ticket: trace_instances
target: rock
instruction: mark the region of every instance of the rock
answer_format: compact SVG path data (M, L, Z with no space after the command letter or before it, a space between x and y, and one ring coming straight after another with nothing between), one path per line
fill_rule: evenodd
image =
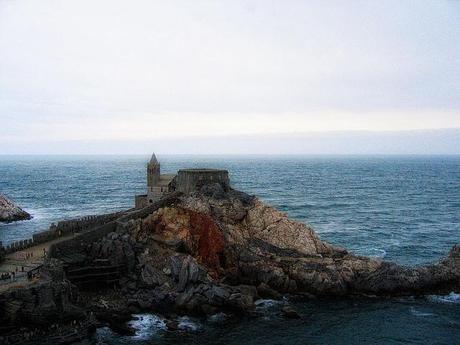
M300 316L295 309L290 306L285 306L281 309L281 313L283 317L291 319L298 319L302 318Z
M171 274L178 282L177 291L183 291L188 285L188 284L206 281L206 270L196 262L196 260L190 256L178 256L176 255L171 257L170 264L171 262Z
M222 305L225 301L230 295L230 292L226 289L222 287L218 286L212 286L211 288L207 290L205 294L209 301L213 301L214 303L212 304L218 304Z
M217 183L213 183L215 184L206 184L201 187L200 192L204 195L211 197L214 199L224 199L226 196L224 189L221 184Z
M233 190L225 190L218 186L208 185L193 194L176 196L174 202L162 203L158 207L131 214L129 222L117 220L116 231L94 238L89 236L85 244L86 260L79 261L79 265L91 265L95 260L111 263L109 269L115 269L116 273L106 275L120 282L118 301L105 288L79 292L85 296L97 295L104 298L108 307L117 303L122 304L121 310L127 313L154 310L170 315L174 313L196 314L208 317L218 313L250 314L256 309L255 302L258 298L279 299L286 293L297 296L337 296L367 294L386 296L460 292L460 246L454 246L447 257L434 264L411 268L380 260L353 255L345 250L322 241L308 225L289 219L286 215L252 196ZM79 307L86 310L94 308L83 299L78 305L74 286L65 279L61 265L50 259L43 271L42 281L34 287L37 291L22 292L11 295L0 294L0 305L10 297L13 302L7 311L13 318L3 322L10 324L18 318L35 318L45 323L56 318L58 310L69 316ZM286 305L280 312L286 318L301 318L296 310ZM39 287L50 279L54 281L52 286L48 284L46 289ZM72 246L65 255L72 255Z
M239 292L230 295L227 301L228 306L232 307L234 310L240 313L245 313L254 309L254 300L252 296Z
M179 330L178 323L178 321L174 320L165 320L165 322L166 326L169 331L175 331Z
M34 325L38 326L47 325L52 319L54 322L71 319L79 320L85 317L84 310L77 306L78 295L76 287L71 284L67 281L54 281L48 280L27 287L10 290L6 293L2 294L0 300L4 299L4 308L0 317L3 324L19 322L24 325Z
M123 314L115 313L110 311L108 312L100 312L96 315L100 321L105 323L115 332L119 335L126 336L131 336L135 335L135 331L133 327L127 324L131 319L131 314Z
M274 290L270 288L267 284L263 283L261 283L257 288L258 295L262 298L267 299L274 299L276 300L281 298L281 294Z
M22 220L27 220L33 218L30 214L26 212L16 205L4 195L0 194L0 222L10 222Z
M395 295L460 289L460 247L454 247L446 259L436 264L415 268L409 268L375 259L355 256L345 250L322 241L308 225L289 219L286 215L252 196L233 190L224 191L221 186L209 184L193 194L178 197L174 203L157 209L141 218L131 220L125 230L133 241L130 257L131 266L136 266L128 271L150 287L162 286L164 291L172 292L180 296L178 305L192 309L203 300L207 305L223 307L227 306L241 310L250 310L254 299L258 295L264 298L279 299L283 293L297 294L305 296L359 294ZM110 256L118 255L118 238L111 233L101 243L102 252ZM215 288L225 286L219 282L230 283L234 286L243 285L252 286L255 293L224 287L229 296L222 298ZM169 243L184 243L181 249ZM199 292L190 287L206 286ZM128 257L124 248L121 263ZM158 266L153 264L160 259Z
M206 315L208 316L211 315L216 315L214 314L218 313L219 309L218 307L207 304L203 304L201 307L202 312Z
M163 285L164 281L161 276L161 274L154 269L150 264L145 264L141 271L141 278L143 283L147 285L152 286Z

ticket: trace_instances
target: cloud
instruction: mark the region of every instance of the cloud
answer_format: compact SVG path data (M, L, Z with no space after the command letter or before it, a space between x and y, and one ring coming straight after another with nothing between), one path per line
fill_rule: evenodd
M185 136L207 137L218 135L304 131L347 130L390 130L459 127L460 111L460 4L447 1L403 2L397 1L363 2L247 1L216 2L212 1L169 1L83 0L62 2L25 0L0 1L0 142L18 143L72 140L145 140L150 137L179 138Z
M338 155L347 154L422 154L426 155L439 154L460 154L460 129L446 129L442 130L392 131L338 131L299 133L286 133L227 135L201 137L159 138L153 135L148 139L129 140L125 139L109 140L103 138L96 140L64 140L50 141L34 140L19 142L9 146L2 145L4 154L138 154L149 155L152 151L162 154L199 154L203 155L238 154L283 155L334 154Z
M434 113L430 112L375 112L371 114L365 114L350 112L317 111L306 114L287 113L279 114L256 114L226 113L222 114L192 113L191 112L154 114L118 113L97 117L80 115L77 122L73 117L62 117L58 114L42 116L36 121L25 121L20 117L11 117L7 119L8 127L4 129L0 141L3 146L20 143L43 142L81 141L120 140L137 142L151 139L210 138L224 136L252 135L286 133L308 133L334 131L379 131L429 129L438 126L445 128L460 128L460 113L447 111Z

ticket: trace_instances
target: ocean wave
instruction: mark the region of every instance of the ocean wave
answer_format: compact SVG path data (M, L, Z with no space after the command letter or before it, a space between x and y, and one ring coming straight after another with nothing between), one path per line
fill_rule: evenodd
M165 321L160 317L156 315L152 314L134 314L135 319L129 322L128 321L128 325L134 328L136 332L134 338L139 339L149 339L153 335L161 331L168 330Z
M280 301L271 299L259 299L254 302L254 303L256 307L260 308L264 308L266 309L276 307L282 304L284 302Z
M186 316L185 316L178 318L178 329L183 331L194 332L200 331L202 328L202 327L199 323L194 321L190 318Z
M359 255L368 256L370 257L383 259L387 254L386 250L378 248L364 248L362 249L354 251Z
M257 314L258 312L261 316L265 316L267 319L269 315L270 315L274 314L279 311L281 307L284 303L283 301L274 300L270 299L260 299L254 302L256 307L255 310Z
M288 210L297 210L308 209L321 210L325 210L341 208L345 208L349 207L354 206L354 203L350 202L351 203L345 203L335 202L329 203L325 202L327 203L301 203L296 205L290 204L283 204L284 207Z
M428 300L432 301L433 302L451 304L460 304L460 294L452 292L450 294L446 295L431 295L427 296Z
M418 317L425 317L434 316L435 314L433 313L420 311L416 309L413 307L411 307L410 310L411 314Z
M215 314L214 314L208 317L207 321L213 323L222 323L228 320L228 315L222 312L220 312Z

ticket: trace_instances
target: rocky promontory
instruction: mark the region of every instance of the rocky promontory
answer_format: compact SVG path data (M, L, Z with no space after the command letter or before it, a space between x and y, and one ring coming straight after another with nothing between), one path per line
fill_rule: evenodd
M132 313L143 311L159 313L169 318L179 315L195 315L209 317L223 312L228 315L250 315L254 312L257 300L263 298L279 299L284 295L293 295L307 298L329 296L390 296L417 295L460 291L460 247L455 245L444 260L429 265L411 268L372 258L356 256L345 249L323 242L309 225L289 219L287 215L264 203L254 196L214 184L204 186L198 191L188 194L174 193L141 210L129 211L116 220L68 241L54 245L50 250L48 265L53 265L54 302L44 299L44 308L27 292L14 295L18 308L2 314L2 323L6 324L22 319L37 323L41 315L60 315L59 319L79 318L86 321L90 315L100 324L107 324L121 332L128 331L122 326ZM29 320L19 310L38 310L33 321ZM283 316L297 318L296 312L288 307L283 309ZM47 295L36 284L35 296ZM3 298L5 305L9 304L8 299ZM41 284L49 277L43 276Z
M21 220L27 220L32 218L30 214L26 212L16 205L4 195L0 194L0 222L11 222Z

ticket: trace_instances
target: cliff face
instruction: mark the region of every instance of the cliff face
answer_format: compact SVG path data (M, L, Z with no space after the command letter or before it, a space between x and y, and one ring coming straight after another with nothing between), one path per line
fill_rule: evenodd
M31 215L24 211L16 205L10 200L4 196L0 194L0 222L10 222L14 221L32 219Z
M415 268L402 267L392 263L350 254L346 250L321 241L311 228L303 224L289 219L286 215L248 195L237 191L224 192L219 185L204 186L199 193L181 197L169 205L159 208L144 218L132 220L110 237L92 244L90 250L93 259L109 259L112 263L133 262L128 269L129 273L121 282L123 292L133 306L145 309L167 309L171 306L188 312L209 313L221 308L248 312L253 306L254 300L260 297L273 297L285 293L312 295L337 295L356 294L401 295L452 291L460 288L460 247L454 247L446 259L436 264Z

